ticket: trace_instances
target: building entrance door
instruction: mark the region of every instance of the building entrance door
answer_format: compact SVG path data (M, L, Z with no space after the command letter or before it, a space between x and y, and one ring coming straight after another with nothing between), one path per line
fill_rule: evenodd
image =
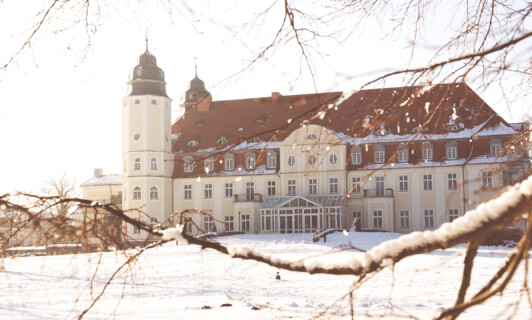
M280 233L282 234L289 233L293 233L293 216L288 216L280 215Z

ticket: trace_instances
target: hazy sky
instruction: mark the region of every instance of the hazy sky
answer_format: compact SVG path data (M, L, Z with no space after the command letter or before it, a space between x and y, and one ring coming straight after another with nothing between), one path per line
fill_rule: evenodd
M145 1L153 6L147 7L134 0L126 6L100 7L101 18L88 28L97 32L91 37L89 51L83 51L89 40L83 23L75 22L84 15L84 11L65 10L37 33L30 50L0 73L0 137L2 146L0 156L0 192L19 190L37 191L46 179L59 177L65 172L80 183L92 176L94 168L103 168L105 173L121 173L121 99L129 92L126 83L139 55L144 52L146 31L149 38L149 48L166 74L167 92L173 100L173 110L177 112L182 96L194 74L194 57L198 58L198 72L215 100L268 96L275 90L285 95L318 91L340 91L355 88L378 74L378 70L394 70L406 67L410 55L408 27L400 33L388 35L382 30L392 23L387 20L367 22L348 37L321 40L311 53L311 63L316 73L316 89L300 56L300 49L293 43L279 47L272 56L229 80L225 79L246 67L254 56L272 41L283 18L282 1L273 6L268 15L243 28L243 24L268 7L271 2L259 1L196 1L188 3L191 7L178 5L171 16L158 1ZM45 6L41 1L4 0L0 5L0 66L5 64L31 34L37 12ZM425 64L447 33L445 16L441 14L426 23L429 37L416 53L412 66ZM477 92L508 121L520 121L530 105L530 98L520 101L509 109L495 88L486 92ZM346 20L320 27L324 34L354 21ZM469 83L474 90L481 84ZM386 85L396 85L401 83L390 81Z

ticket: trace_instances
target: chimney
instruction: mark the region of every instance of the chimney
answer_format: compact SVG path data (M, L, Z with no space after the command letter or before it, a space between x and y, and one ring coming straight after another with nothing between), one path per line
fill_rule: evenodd
M272 104L275 104L279 103L280 96L281 96L279 92L272 92Z
M197 110L201 112L204 112L209 111L212 100L212 98L211 97L207 97L200 100L199 101L197 106Z
M95 177L99 178L103 176L103 169L101 168L95 168L94 171L94 177Z

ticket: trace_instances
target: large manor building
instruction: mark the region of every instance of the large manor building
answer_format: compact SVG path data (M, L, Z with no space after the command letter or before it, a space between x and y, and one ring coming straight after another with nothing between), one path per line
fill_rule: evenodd
M89 199L120 203L130 216L154 224L166 221L173 213L189 209L197 209L196 213L187 214L185 231L194 234L216 231L240 231L248 233L299 233L332 228L349 228L356 217L361 219L361 228L405 233L435 228L462 215L479 203L492 197L529 167L518 150L516 137L524 124L508 124L465 83L452 83L427 86L388 88L356 91L285 95L275 92L266 97L218 101L213 98L197 75L192 80L182 105L183 115L173 123L171 117L172 100L166 93L165 75L148 49L140 57L129 82L130 94L123 99L123 172L118 175L103 175L101 169L95 169L95 176L82 184L83 196ZM146 233L128 224L127 236L138 241L146 237Z

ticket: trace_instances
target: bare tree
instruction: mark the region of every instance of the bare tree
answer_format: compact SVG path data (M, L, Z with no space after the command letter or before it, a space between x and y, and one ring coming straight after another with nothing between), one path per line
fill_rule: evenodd
M68 176L66 172L59 178L53 178L45 181L46 186L42 188L41 193L43 195L51 197L55 197L65 199L70 198L74 198L80 196L76 189L76 180ZM72 203L62 202L50 208L52 215L66 219L70 218L70 216L75 208Z

